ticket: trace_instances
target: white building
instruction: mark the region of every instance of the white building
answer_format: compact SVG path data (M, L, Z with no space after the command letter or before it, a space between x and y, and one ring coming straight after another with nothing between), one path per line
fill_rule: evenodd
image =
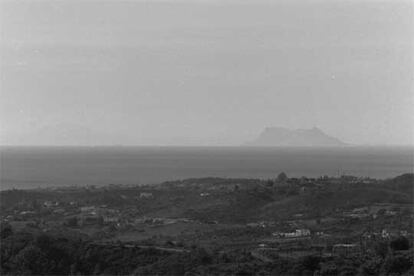
M275 236L283 238L295 238L311 236L309 235L311 234L309 229L297 229L293 232L277 232L273 233L273 236Z
M153 198L153 194L149 192L141 192L140 194L140 198L144 198L146 199Z

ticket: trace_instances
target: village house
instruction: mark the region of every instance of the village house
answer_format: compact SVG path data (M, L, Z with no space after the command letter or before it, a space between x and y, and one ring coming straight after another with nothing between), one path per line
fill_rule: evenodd
M45 201L43 204L44 207L50 208L55 207L59 205L59 203L54 201Z
M262 221L263 222L257 222L247 223L246 226L251 227L260 227L265 228L266 226L266 222Z
M294 238L307 237L311 235L310 230L308 229L297 229L293 232L275 232L271 235L281 238Z
M118 217L108 216L103 216L103 221L106 225L107 224L117 223L119 219Z
M60 215L64 214L66 210L63 208L59 208L57 209L56 209L52 212L55 214L60 214Z
M25 216L33 215L36 213L34 211L28 210L26 211L24 211L20 212L20 215Z
M149 192L141 192L139 197L142 199L148 199L153 198L153 194Z
M385 213L386 216L394 216L398 213L395 211L391 210L387 210Z
M81 212L85 214L86 213L91 215L95 215L97 214L97 210L95 206L85 206L80 208Z
M387 230L383 229L381 233L381 237L384 238L389 238L390 236L390 234Z

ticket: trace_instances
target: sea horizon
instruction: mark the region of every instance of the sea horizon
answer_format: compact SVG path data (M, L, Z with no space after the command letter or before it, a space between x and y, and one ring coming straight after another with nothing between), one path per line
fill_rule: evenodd
M271 179L276 177L278 173L285 172L291 177L309 177L350 175L380 179L385 179L412 172L414 165L414 146L352 146L330 147L268 147L226 146L107 146L0 146L0 161L1 190L72 186L143 185L192 178L214 177L231 178Z

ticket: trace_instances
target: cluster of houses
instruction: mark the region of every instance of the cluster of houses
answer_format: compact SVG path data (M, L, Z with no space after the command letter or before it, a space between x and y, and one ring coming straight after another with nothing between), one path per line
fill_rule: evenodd
M141 218L137 218L133 220L133 223L136 224L141 224L160 225L167 225L177 223L186 223L190 222L190 220L186 218L158 218L145 217Z
M378 180L372 178L366 177L360 177L349 175L343 175L336 177L323 176L316 178L300 177L302 178L288 177L283 173L280 173L277 178L272 181L278 185L285 184L296 185L304 187L306 190L306 187L310 188L315 187L320 187L325 184L373 184L378 182Z
M139 196L140 199L152 199L154 197L152 193L150 192L141 192Z
M104 206L97 207L93 206L80 207L81 213L77 216L80 226L96 224L111 224L120 227L123 225L127 225L134 226L141 224L145 224L154 226L161 225L167 225L177 223L187 223L191 221L186 218L167 218L141 217L137 218L129 217L127 218L121 214L119 210L114 209L110 209Z
M296 229L295 231L291 232L276 232L272 233L273 236L279 238L297 238L310 237L311 233L312 232L308 229Z
M382 229L381 231L377 232L375 232L367 231L362 234L362 238L365 239L371 239L375 240L380 238L384 239L388 239L397 237L401 236L406 237L410 236L409 235L408 231L404 230L394 230Z
M350 211L345 211L342 213L343 217L355 218L356 219L370 218L370 217L374 219L378 218L380 216L392 217L398 215L398 211L393 208L397 208L396 207L392 205L376 205L357 208L355 208Z
M340 243L342 244L337 244L333 245L332 252L332 253L336 255L345 256L357 253L361 250L360 245L356 243Z

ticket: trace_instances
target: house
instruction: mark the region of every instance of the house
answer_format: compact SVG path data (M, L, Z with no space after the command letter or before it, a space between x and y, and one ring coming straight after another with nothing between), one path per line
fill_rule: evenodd
M117 223L119 219L118 217L108 216L103 216L103 221L105 224L116 223Z
M296 234L302 237L305 236L310 236L310 234L311 234L309 229L297 229L295 232Z
M52 212L55 214L60 214L61 215L65 213L65 209L63 208L59 208L57 209L56 209Z
M92 215L96 215L97 211L96 207L94 206L83 206L85 207L81 207L80 209L82 213L88 213Z
M153 194L149 192L141 192L139 197L141 198L148 199L153 198Z
M355 208L350 212L344 212L343 215L352 218L358 218L356 219L365 218L371 216L370 212L368 207L364 207L360 208Z
M10 221L14 220L14 216L10 215L7 215L4 219L4 221Z
M266 226L265 222L253 222L251 223L247 223L246 226L251 227L260 227L265 228Z
M60 205L58 204L60 203L51 201L46 201L43 203L44 207L50 208L53 207Z
M381 237L385 239L385 238L389 238L390 236L390 234L387 230L383 229L381 233Z
M363 207L359 208L355 208L351 211L354 213L366 213L370 210L369 209L368 207Z
M20 212L20 215L26 216L27 215L33 215L36 213L33 211L27 210L29 211L24 211Z
M400 233L401 236L407 237L408 235L408 231L404 230L401 230Z
M276 232L271 235L281 238L294 238L307 237L311 234L309 229L297 229L293 232Z
M388 210L385 212L386 217L387 216L394 216L398 213L396 211Z

